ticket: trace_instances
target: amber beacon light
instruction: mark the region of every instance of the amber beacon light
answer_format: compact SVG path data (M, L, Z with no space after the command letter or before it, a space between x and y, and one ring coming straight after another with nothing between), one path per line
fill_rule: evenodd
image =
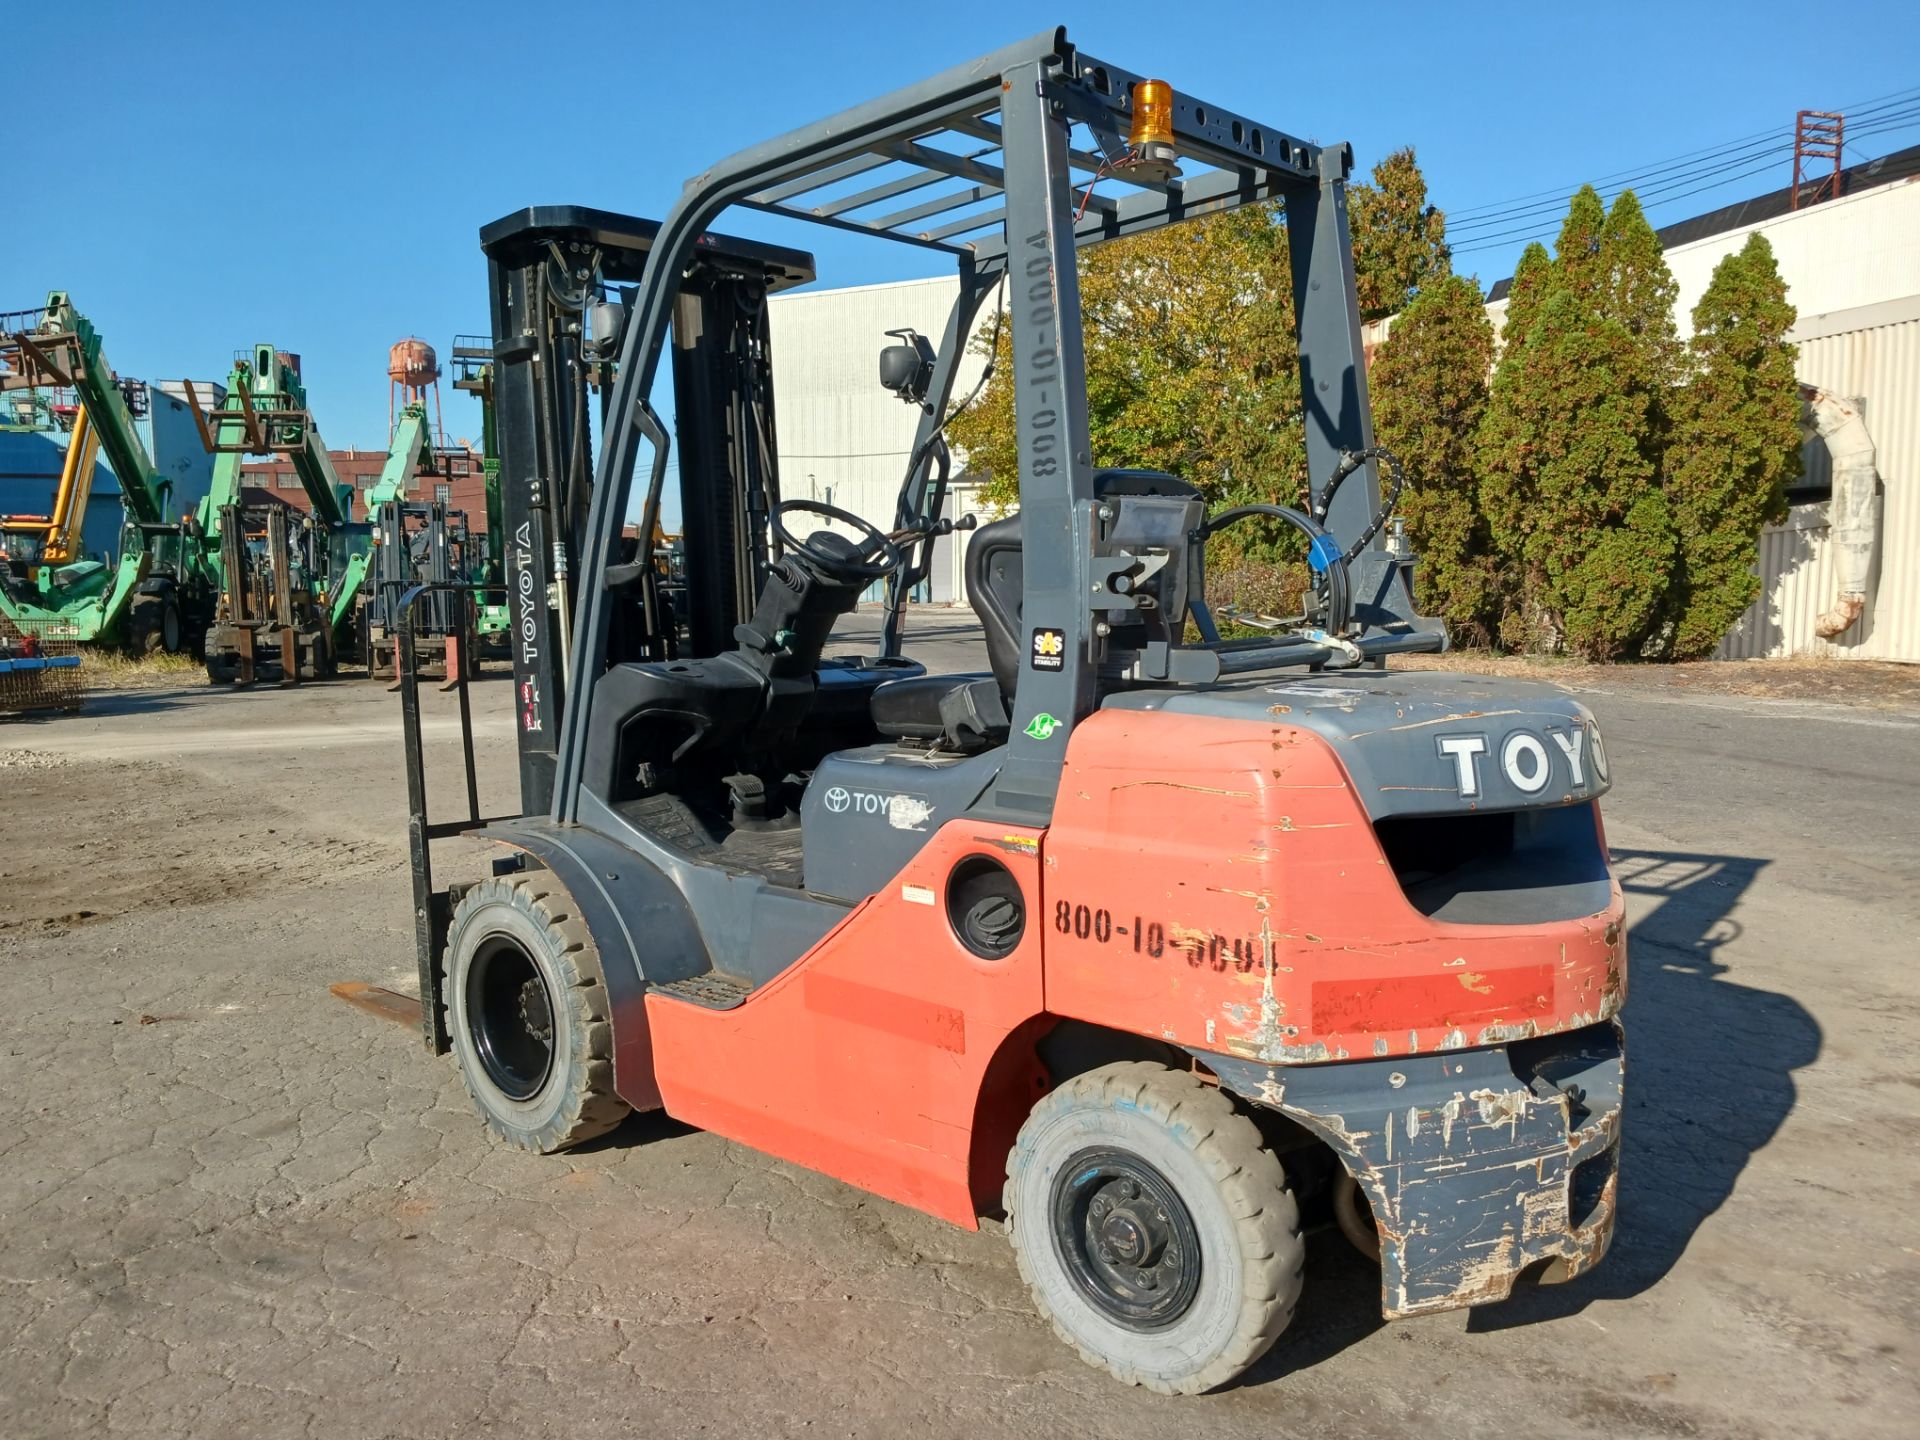
M1129 168L1142 179L1165 180L1177 174L1177 151L1173 127L1173 90L1167 81L1143 78L1132 85L1132 113L1129 134L1130 159Z

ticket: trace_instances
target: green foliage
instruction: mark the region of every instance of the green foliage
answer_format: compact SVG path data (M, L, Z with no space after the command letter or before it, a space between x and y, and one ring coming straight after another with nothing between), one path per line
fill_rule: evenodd
M1421 609L1445 617L1456 636L1476 644L1488 643L1495 620L1497 594L1486 525L1477 501L1474 441L1487 405L1493 334L1477 284L1459 276L1448 276L1424 288L1398 317L1369 370L1377 438L1401 459L1411 482L1399 506L1421 564L1417 573Z
M1531 244L1516 267L1498 360L1475 286L1450 275L1444 216L1432 208L1412 150L1391 154L1349 193L1358 291L1364 315L1401 314L1371 371L1379 438L1404 458L1412 488L1402 504L1421 564L1422 600L1466 638L1600 659L1706 653L1753 596L1752 562L1759 528L1783 513L1785 485L1798 467L1798 411L1785 291L1762 238L1722 264L1694 316L1696 337L1682 347L1672 317L1676 288L1656 237L1631 191L1606 206L1591 186L1573 196L1553 253ZM1094 463L1165 470L1195 483L1214 506L1302 499L1304 444L1286 227L1278 207L1250 207L1083 251L1079 268ZM1268 614L1286 613L1306 574L1293 539L1251 523L1228 533L1209 558L1210 592ZM993 382L948 431L994 506L1019 504L1011 335L1001 334Z
M1506 593L1500 632L1504 642L1519 648L1572 651L1590 659L1612 659L1630 650L1650 623L1662 598L1673 541L1649 446L1651 394L1639 381L1635 339L1619 321L1598 314L1581 292L1553 288L1509 367L1496 377L1480 440L1481 492Z
M1197 486L1216 506L1260 502L1295 503L1304 496L1305 456L1287 232L1280 206L1250 206L1082 251L1079 271L1093 460L1101 466L1163 469ZM1352 187L1350 209L1361 292L1386 314L1402 308L1420 282L1447 274L1443 216L1430 205L1413 151L1401 149L1374 167L1372 185ZM1019 504L1011 334L1002 331L993 379L976 404L950 424L948 435L965 454L968 473L984 479L984 499L1003 510ZM1262 553L1260 527L1248 523L1230 543Z
M1429 203L1425 181L1411 146L1390 153L1372 169L1372 182L1349 186L1349 220L1355 259L1357 297L1363 319L1373 320L1397 313L1427 284L1450 274L1450 257L1445 241L1445 216Z
M1609 213L1590 185L1574 195L1550 265L1532 248L1522 262L1526 292L1510 305L1506 347L1480 438L1481 498L1502 590L1499 634L1506 645L1607 659L1637 653L1661 613L1676 550L1671 512L1660 481L1677 352L1671 313L1674 285L1659 245L1631 191L1620 195Z
M1606 207L1594 186L1584 184L1570 200L1568 212L1556 241L1551 279L1547 283L1550 288L1571 291L1592 299L1602 290L1605 265L1601 255L1602 238L1606 227Z
M1080 278L1092 453L1099 466L1158 468L1183 477L1214 499L1235 500L1297 494L1305 463L1286 233L1269 207L1249 207L1083 251ZM1019 503L1011 335L1003 330L993 379L975 406L952 422L948 434L965 452L969 473L985 476L988 503L1007 509Z
M1678 537L1680 561L1669 606L1671 625L1662 647L1676 659L1707 655L1760 591L1753 569L1761 529L1786 517L1786 487L1800 472L1800 403L1795 375L1795 347L1784 338L1796 317L1766 238L1755 232L1741 250L1721 260L1693 314L1694 334L1687 348L1685 381L1673 402L1675 443L1669 453L1666 486Z
M1525 248L1518 263L1509 289L1507 310L1502 335L1503 346L1511 347L1528 333L1553 278L1553 263L1545 247L1534 241Z

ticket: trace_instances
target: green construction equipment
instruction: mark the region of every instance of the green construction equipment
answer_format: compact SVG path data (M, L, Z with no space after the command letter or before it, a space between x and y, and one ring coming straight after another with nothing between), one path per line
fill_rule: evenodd
M509 610L505 600L500 500L500 461L493 387L493 355L491 338L479 335L457 335L452 346L453 388L476 395L482 406L482 448L487 526L473 581L485 588L477 593L476 632L482 654L504 658L508 655Z
M398 677L397 603L402 592L417 584L471 581L474 565L465 517L441 500L407 499L408 482L415 477L450 475L453 461L463 455L436 448L425 403L413 400L398 411L386 463L377 482L367 493L367 510L372 532L359 619L360 655L370 678ZM464 667L470 674L478 659L473 606L465 594L437 593L415 616L418 661L423 671L439 670L451 681Z
M65 467L48 516L8 517L8 554L0 573L0 611L20 632L55 641L119 646L133 653L177 652L195 643L211 615L216 582L192 528L172 515L171 483L156 468L136 428L136 404L144 404L145 392L123 388L103 353L100 334L63 291L53 291L42 308L0 314L0 391L71 391L78 407ZM83 557L77 545L97 453L104 453L118 482L125 517L115 558L104 561Z
M273 678L287 684L329 676L352 638L355 600L366 565L368 530L351 522L352 487L340 480L312 417L296 359L269 343L235 359L223 402L206 417L187 384L203 445L215 456L212 485L196 511L196 528L206 559L217 576L217 601L203 652L209 676L215 684ZM247 457L286 456L308 500L306 512L281 504L244 505L243 466Z

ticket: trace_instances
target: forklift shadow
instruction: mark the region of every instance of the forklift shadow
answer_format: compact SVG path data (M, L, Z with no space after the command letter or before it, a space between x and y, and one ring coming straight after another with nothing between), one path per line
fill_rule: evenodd
M1816 1060L1823 1036L1813 1017L1792 998L1728 981L1733 966L1718 953L1744 935L1735 911L1769 861L1738 856L1615 850L1615 869L1628 895L1657 897L1658 905L1633 925L1629 936L1628 1085L1621 1165L1621 1213L1612 1250L1595 1270L1562 1286L1521 1284L1507 1302L1468 1311L1467 1333L1489 1333L1572 1317L1596 1301L1632 1298L1658 1284L1678 1262L1698 1228L1726 1202L1749 1158L1770 1142L1796 1101L1793 1072ZM1377 1272L1330 1229L1310 1238L1302 1304L1281 1342L1229 1388L1254 1386L1309 1369L1381 1329Z
M662 1110L643 1112L631 1112L614 1128L602 1135L573 1147L568 1153L576 1155L587 1155L604 1151L635 1149L657 1142L700 1133L697 1127L675 1119Z
M1623 1018L1627 1034L1627 1112L1623 1119L1619 1221L1611 1251L1594 1271L1564 1286L1518 1288L1507 1303L1470 1311L1469 1332L1484 1333L1576 1315L1593 1301L1631 1298L1659 1283L1681 1258L1697 1229L1726 1202L1750 1157L1769 1143L1797 1100L1793 1072L1815 1061L1822 1048L1822 1031L1812 1015L1789 996L1734 983L1727 978L1737 965L1719 955L1745 933L1735 912L1767 860L1724 855L1615 850L1615 870L1629 896L1657 896L1660 903L1629 930L1629 994Z

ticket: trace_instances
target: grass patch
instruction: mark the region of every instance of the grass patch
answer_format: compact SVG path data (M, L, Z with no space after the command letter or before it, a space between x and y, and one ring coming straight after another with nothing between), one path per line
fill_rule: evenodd
M135 658L113 650L83 650L81 671L87 690L172 687L206 680L204 663L190 655L161 653Z

